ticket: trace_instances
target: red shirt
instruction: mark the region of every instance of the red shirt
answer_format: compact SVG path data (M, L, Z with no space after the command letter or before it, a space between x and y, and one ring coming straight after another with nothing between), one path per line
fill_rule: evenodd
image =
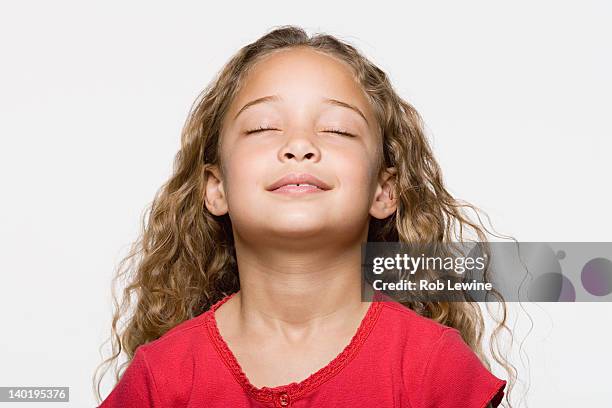
M217 328L214 311L234 294L220 300L204 313L178 325L156 340L138 347L132 360L118 383L99 408L177 407L220 408L263 407L294 408L319 407L384 408L391 407L414 408L485 408L490 401L496 408L502 399L506 382L492 375L463 340L457 330L435 322L394 301L373 301L353 338L343 351L328 364L302 381L282 386L257 388L250 383ZM377 300L390 298L377 293Z

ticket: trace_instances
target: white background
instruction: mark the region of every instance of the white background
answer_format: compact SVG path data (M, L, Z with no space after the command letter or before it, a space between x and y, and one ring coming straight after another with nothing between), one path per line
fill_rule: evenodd
M351 42L388 73L398 92L421 112L451 193L488 211L497 230L523 241L610 241L610 178L612 67L612 6L607 1L418 2L379 1L362 3L333 1L284 2L164 2L2 1L0 8L0 260L1 286L0 386L70 386L71 402L54 406L95 406L90 377L101 358L97 350L110 332L111 307L110 282L117 264L137 235L142 212L169 175L184 121L194 98L235 51L277 25L298 24L310 33L323 31ZM520 374L532 382L527 398L530 407L609 406L612 396L610 380L612 303L542 304L529 307L535 326L524 346L530 361L530 372ZM519 327L527 327L527 320L519 320Z

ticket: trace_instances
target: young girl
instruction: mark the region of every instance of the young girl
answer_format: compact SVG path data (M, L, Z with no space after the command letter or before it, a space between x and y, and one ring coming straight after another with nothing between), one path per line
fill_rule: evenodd
M439 169L428 146L419 114L395 93L385 74L350 45L328 35L309 37L300 27L286 26L274 30L238 52L199 98L185 126L174 173L155 199L143 235L130 255L142 254L113 321L113 356L104 362L113 361L125 349L129 365L100 407L413 407L498 407L507 382L493 375L480 347L484 323L478 304L433 302L419 306L394 302L380 292L367 291L367 302L362 301L361 244L367 241L426 242L450 240L450 227L455 221L483 232L460 212L461 205L444 189ZM116 322L127 312L131 294L137 294L137 303L120 335Z

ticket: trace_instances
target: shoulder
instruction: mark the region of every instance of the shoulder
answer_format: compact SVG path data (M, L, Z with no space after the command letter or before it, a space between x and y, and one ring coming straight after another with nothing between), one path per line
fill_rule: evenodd
M203 347L208 340L206 322L209 312L204 312L203 314L185 321L177 325L165 333L157 339L144 344L139 347L142 351L152 368L161 367L165 372L172 368L188 368L194 356L194 352Z
M194 356L198 355L199 345L205 344L207 337L204 332L204 315L182 322L157 339L136 348L134 355L126 370L119 381L99 408L107 408L141 406L187 406L191 392L194 367Z
M484 408L490 403L493 407L497 407L503 398L506 382L492 374L476 354L463 339L459 331L453 328L445 331L432 347L426 363L421 370L421 374L419 378L419 388L420 406L428 406L433 400L434 406L451 407L460 405L465 407Z
M431 349L436 341L448 330L454 330L442 324L421 315L400 303L393 301L381 302L382 308L379 323L384 332L391 334L394 341L402 341L407 348L419 350L421 355L428 349Z
M396 352L396 356L402 365L404 386L414 407L449 407L458 406L484 408L489 401L493 401L495 407L501 400L506 382L494 376L484 365L464 340L458 330L434 321L395 301L383 302L380 319L383 336L379 340L390 342L388 347Z
M386 311L385 313L393 315L395 318L418 325L422 329L430 331L433 333L439 334L443 331L449 328L449 327L423 316L406 306L396 301L388 300L381 303Z
M432 354L436 352L436 348L440 341L445 337L447 332L454 329L421 315L400 303L393 301L382 302L379 324L380 341L387 343L387 349L394 350L396 360L402 361L405 377L412 378L423 371Z
M160 375L171 373L175 370L181 370L181 376L185 377L193 370L196 363L207 359L215 351L211 338L210 331L215 324L214 313L220 306L231 298L236 293L232 293L223 297L212 305L203 313L177 325L163 334L160 338L140 346L151 366L154 375L158 371Z
M381 310L377 327L376 342L386 350L392 350L392 359L400 363L404 378L414 384L414 377L421 377L432 355L440 350L436 349L449 330L456 330L419 314L413 310L402 304L394 301L381 302Z
M176 404L186 404L191 393L195 369L198 357L202 357L206 350L206 346L209 342L206 324L207 311L202 314L183 322L174 327L157 339L148 343L141 345L137 350L146 362L158 390L163 393L162 400Z
M145 351L148 359L154 359L166 357L174 355L178 353L185 352L201 343L202 339L202 334L205 334L206 328L206 318L209 312L204 312L203 314L185 321L173 327L157 339L145 344L141 346Z

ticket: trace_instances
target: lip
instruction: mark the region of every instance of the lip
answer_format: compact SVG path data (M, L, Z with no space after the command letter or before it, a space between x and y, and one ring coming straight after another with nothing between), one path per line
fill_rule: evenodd
M277 181L267 187L266 190L273 191L283 186L290 184L310 184L315 186L324 191L331 189L331 186L326 183L313 175L308 173L290 173L277 180Z

